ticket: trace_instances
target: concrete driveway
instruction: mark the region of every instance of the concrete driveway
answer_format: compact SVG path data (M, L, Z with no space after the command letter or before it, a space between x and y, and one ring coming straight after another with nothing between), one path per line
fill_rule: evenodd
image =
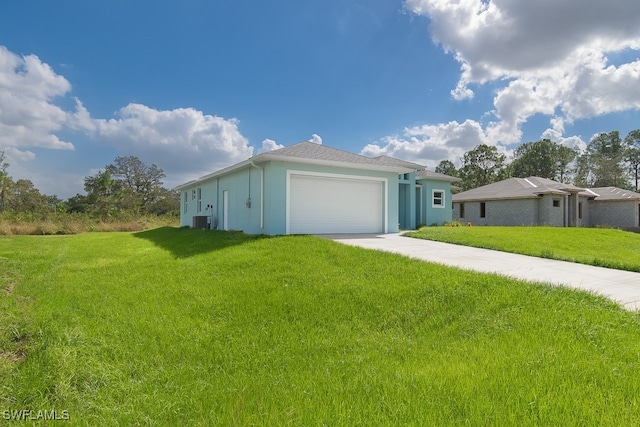
M339 235L323 236L344 244L395 253L418 259L480 272L494 273L528 281L541 282L590 291L607 297L617 302L628 310L640 310L640 273L631 272L521 255L412 238L402 236L398 233L378 235Z

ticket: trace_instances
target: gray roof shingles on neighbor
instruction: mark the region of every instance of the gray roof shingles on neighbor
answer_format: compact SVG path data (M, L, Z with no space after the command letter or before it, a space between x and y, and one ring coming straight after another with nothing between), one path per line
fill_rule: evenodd
M453 196L453 201L461 202L461 201L484 200L506 199L533 198L538 197L543 194L555 194L562 195L572 193L582 193L584 189L569 184L565 184L544 178L536 177L529 177L527 178L511 178L459 193Z
M616 187L600 187L596 188L593 188L586 190L595 194L595 201L610 201L617 200L621 201L628 200L640 200L640 193L635 192L628 190L621 189Z
M543 194L551 194L564 195L572 193L577 193L581 196L592 198L597 201L610 200L640 200L640 194L628 190L624 190L614 187L605 187L588 189L558 182L549 179L537 177L530 177L526 178L511 178L456 194L452 197L454 202L490 200L532 198L538 197Z

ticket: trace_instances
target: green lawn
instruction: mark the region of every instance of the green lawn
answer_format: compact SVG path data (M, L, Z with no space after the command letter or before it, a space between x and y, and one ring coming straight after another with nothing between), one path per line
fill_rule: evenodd
M580 228L546 227L501 227L479 226L477 227L424 227L417 231L405 233L411 237L516 253L631 271L640 272L640 234L614 229Z
M0 422L14 411L67 411L72 425L484 425L640 425L640 318L607 300L589 294L453 269L388 254L345 246L318 237L294 236L268 238L166 227L137 233L95 233L55 237L19 236L0 237Z

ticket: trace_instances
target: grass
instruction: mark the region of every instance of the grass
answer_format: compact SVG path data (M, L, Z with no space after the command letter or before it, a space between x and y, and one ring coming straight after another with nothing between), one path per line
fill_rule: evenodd
M405 233L412 237L528 255L630 271L640 272L640 234L615 229L593 228L529 227L504 227L483 226L479 227L424 227L417 231Z
M25 409L67 411L72 425L557 425L637 425L640 421L640 318L605 299L585 293L463 271L378 252L340 245L318 237L296 236L267 238L232 232L202 231L167 227L136 233L90 233L71 236L0 236L0 346L0 412Z

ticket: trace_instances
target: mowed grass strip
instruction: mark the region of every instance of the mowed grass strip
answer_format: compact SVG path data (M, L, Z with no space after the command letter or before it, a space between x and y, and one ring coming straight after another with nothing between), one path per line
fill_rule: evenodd
M478 226L476 227L424 227L417 231L405 233L407 236L437 241L547 258L631 271L640 272L640 234L616 229L549 227L510 227Z
M25 356L0 362L0 410L68 410L73 425L456 425L637 425L640 421L640 325L637 314L627 312L605 299L581 292L524 283L496 276L471 273L388 254L344 246L322 238L306 236L252 237L238 233L162 228L139 233L110 233L55 237L14 236L0 239L0 259L21 267L10 279L16 282L11 292L0 293L0 303L10 314L1 316L0 353L22 346Z

